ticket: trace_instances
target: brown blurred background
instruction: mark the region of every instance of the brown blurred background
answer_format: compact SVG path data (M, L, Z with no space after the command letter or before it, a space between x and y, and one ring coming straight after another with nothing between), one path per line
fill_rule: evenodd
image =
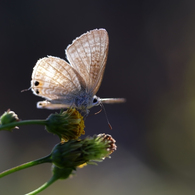
M103 28L107 29L110 39L109 55L106 70L102 84L97 95L101 97L126 97L127 103L118 105L105 105L106 111L114 130L109 129L103 112L97 115L92 115L101 108L92 109L86 123L86 136L104 132L111 134L117 141L118 150L113 154L111 159L107 159L97 166L89 166L78 170L73 178L56 182L50 188L39 194L46 195L61 194L77 195L96 195L100 194L115 195L149 195L153 194L162 195L188 195L195 194L195 53L195 4L194 0L178 1L170 1L166 0L152 1L131 0L127 1L84 0L60 1L43 0L35 1L23 0L19 1L11 0L9 1L1 1L0 6L0 110L1 114L9 108L17 113L21 119L44 119L54 111L36 109L36 102L42 99L34 96L31 91L21 93L21 90L30 87L32 69L39 58L51 55L65 58L64 49L77 37L89 30L96 28ZM12 132L2 131L0 135L0 171L49 154L54 145L59 142L57 137L46 132L42 126L26 126ZM40 186L51 177L50 164L46 164L24 170L5 177L0 180L0 195L24 194Z

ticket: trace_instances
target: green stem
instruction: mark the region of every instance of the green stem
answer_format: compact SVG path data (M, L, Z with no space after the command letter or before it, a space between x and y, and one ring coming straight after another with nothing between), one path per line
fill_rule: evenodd
M20 121L7 124L3 125L0 125L0 130L7 129L8 128L12 128L13 126L13 128L17 126L26 125L34 124L41 125L46 125L47 121L45 120L23 120L25 121Z
M51 155L48 155L48 156L32 161L28 162L12 168L7 170L0 173L0 178L4 177L5 176L20 170L34 166L39 164L51 162L51 158L50 160Z
M26 194L27 195L33 195L37 194L42 191L48 187L53 183L59 179L58 177L53 176L50 180L35 190L31 192Z

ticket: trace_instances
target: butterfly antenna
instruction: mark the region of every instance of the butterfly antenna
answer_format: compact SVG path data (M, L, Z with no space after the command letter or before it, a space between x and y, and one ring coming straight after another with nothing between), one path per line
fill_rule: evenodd
M28 91L32 88L30 86L28 89L24 89L20 91L22 92Z
M104 106L101 102L100 105L102 109L101 110L103 109L106 117L106 119L108 123L109 128L112 130L112 127L108 119L108 117ZM100 112L100 111L99 110L99 112Z
M100 113L102 110L102 106L101 108L97 113L96 111L95 115Z

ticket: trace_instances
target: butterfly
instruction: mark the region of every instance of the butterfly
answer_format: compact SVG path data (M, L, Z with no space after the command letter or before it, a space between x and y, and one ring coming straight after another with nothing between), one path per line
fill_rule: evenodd
M42 97L46 99L45 101L41 101L37 103L37 108L55 109L59 109L63 108L74 107L84 112L88 113L91 107L99 105L103 103L120 103L126 100L123 98L100 98L96 96L96 94L101 84L106 64L108 54L109 40L107 31L104 29L95 29L83 34L77 38L69 45L65 51L68 62L60 58L52 56L49 56L39 59L33 69L32 76L31 84L31 88L34 94Z

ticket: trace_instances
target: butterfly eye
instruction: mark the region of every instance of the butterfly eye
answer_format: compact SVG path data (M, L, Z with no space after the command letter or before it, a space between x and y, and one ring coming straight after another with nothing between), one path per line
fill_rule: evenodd
M39 84L38 80L37 82L36 80L34 83L35 86L38 86Z
M98 98L98 97L94 95L93 98L93 104L92 102L93 106L98 106L100 103L100 98Z
M97 103L97 98L94 98L93 100L93 104Z

